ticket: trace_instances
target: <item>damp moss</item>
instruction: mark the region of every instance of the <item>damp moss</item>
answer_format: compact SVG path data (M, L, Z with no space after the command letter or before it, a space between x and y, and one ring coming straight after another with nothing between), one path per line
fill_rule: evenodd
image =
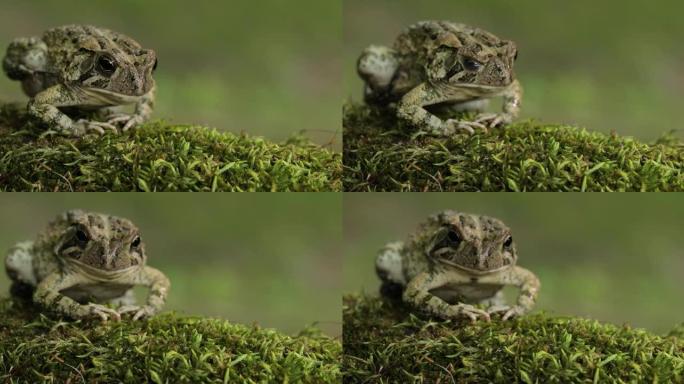
M170 312L145 321L100 322L68 322L44 317L31 305L0 298L0 382L25 383L107 383L112 382L135 383L254 383L269 382L312 383L337 383L341 377L340 364L341 346L339 342L322 334L312 327L293 337L284 335L274 330L231 323L224 320L182 316Z
M158 120L123 134L89 135L81 139L61 137L36 128L27 119L22 105L6 104L0 107L0 190L10 191L341 191L342 160L340 154L314 144L301 137L295 137L283 143L272 143L262 138L216 131L206 127L186 125L172 125Z
M343 313L344 381L350 383L427 383L448 382L471 383L552 383L657 382L668 383L684 381L684 342L675 337L662 337L643 330L603 323L588 319L534 314L510 321L494 320L490 322L455 322L417 317L401 303L366 296L348 295L344 299Z
M414 130L399 123L392 111L350 102L344 106L344 190L350 191L684 191L684 146L677 140L667 135L652 144L646 144L631 138L592 132L574 126L541 124L533 121L517 122L503 129L493 129L486 133L479 132L472 135L461 134L446 138L440 138L416 135Z

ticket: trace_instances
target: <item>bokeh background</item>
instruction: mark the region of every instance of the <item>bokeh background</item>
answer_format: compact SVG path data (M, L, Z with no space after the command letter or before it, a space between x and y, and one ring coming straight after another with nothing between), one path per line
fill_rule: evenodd
M487 1L399 0L344 0L344 91L346 97L361 101L362 82L356 77L355 62L362 49L371 44L391 45L398 32L418 20L445 19L477 26L488 30L502 38L513 40L518 44L520 56L516 64L516 73L525 89L521 117L539 119L544 122L575 124L597 131L617 133L651 141L671 131L681 129L681 101L684 96L684 52L681 41L684 31L681 15L684 10L684 3L674 0L666 0L650 5L638 0L604 2L588 0L568 1L525 1L491 0ZM684 135L680 130L675 135L681 139Z
M387 242L405 239L429 215L445 209L451 209L501 218L510 228L517 245L520 265L533 271L540 278L542 285L536 310L542 310L554 315L580 316L645 328L662 334L684 321L684 284L684 249L682 245L682 230L684 226L684 197L680 194L560 194L556 193L496 194L452 193L376 194L344 194L344 291L377 294L380 283L373 270L376 252Z
M31 240L52 219L61 212L76 208L112 214L128 218L138 225L148 254L149 264L163 271L171 279L172 287L165 309L178 311L183 314L219 317L246 324L256 323L265 327L273 327L291 335L314 323L330 336L341 335L341 200L338 195L322 193L294 194L215 194L198 196L187 193L145 195L131 194L89 194L8 194L0 197L0 249L4 251L18 241ZM3 269L0 273L0 296L7 296L9 281Z
M283 0L233 0L229 1L197 0L190 2L179 0L128 0L106 1L75 0L63 1L28 1L0 0L0 51L3 56L6 45L15 37L40 35L45 29L65 24L80 23L102 26L131 36L147 48L155 49L159 57L159 66L155 76L158 86L157 105L154 116L174 123L207 125L222 130L260 135L279 142L301 131L318 143L339 149L341 142L340 126L341 74L341 2L334 1L298 0L294 2ZM0 74L0 100L26 100L17 84Z

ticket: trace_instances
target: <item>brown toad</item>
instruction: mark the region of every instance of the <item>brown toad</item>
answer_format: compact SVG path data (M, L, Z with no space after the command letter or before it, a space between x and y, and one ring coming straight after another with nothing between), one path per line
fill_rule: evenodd
M147 255L137 227L128 220L108 215L73 210L60 215L33 241L17 243L9 252L5 260L6 272L13 282L12 292L32 292L32 300L46 309L74 319L97 317L104 321L109 319L120 320L122 314L132 313L134 320L157 313L164 305L170 285L169 281L163 273L146 265ZM132 289L136 284L148 287L150 291L146 305L137 307Z
M475 320L479 317L489 320L492 313L503 313L503 320L532 310L541 284L533 273L516 265L518 255L509 228L498 219L450 211L445 211L430 217L407 242L388 243L376 258L376 272L383 282L382 292L390 292L399 288L402 292L402 299L416 308L445 319L465 317ZM505 305L502 290L505 285L517 286L520 291L516 305L511 307Z
M483 129L509 124L518 115L522 97L522 87L515 77L513 67L518 53L515 43L500 39L487 31L448 21L424 21L411 26L398 36L392 48L381 46L370 46L364 50L358 61L357 68L359 74L365 83L365 99L368 103L384 105L396 103L397 116L420 130L433 135L451 135L459 131L473 133L475 129ZM502 96L504 101L502 114L481 113L472 121L454 119L442 120L430 111L440 110L468 111L472 110L483 112L490 98Z
M157 65L156 52L144 49L134 39L106 29L84 25L68 25L48 30L40 37L19 38L10 43L3 61L3 69L9 78L21 82L23 90L31 99L28 105L28 114L62 134L73 136L81 136L90 131L102 133L106 130L118 131L117 127L125 131L142 123L150 117L154 105L155 83L152 75ZM95 121L91 116L74 121L69 115L82 117L84 112L103 111L105 121ZM134 114L119 113L115 107L135 104Z

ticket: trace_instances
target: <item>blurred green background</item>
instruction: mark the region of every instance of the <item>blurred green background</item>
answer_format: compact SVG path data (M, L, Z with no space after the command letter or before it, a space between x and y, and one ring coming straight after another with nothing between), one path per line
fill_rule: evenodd
M340 126L341 38L341 3L334 1L299 0L295 2L283 0L237 0L227 1L197 0L190 2L179 0L129 0L107 1L74 0L62 1L26 1L0 0L0 50L3 55L6 45L15 37L39 35L46 29L64 24L81 23L106 27L131 36L147 48L155 49L159 57L159 67L155 76L158 87L158 101L154 116L175 123L202 124L225 130L264 136L274 141L281 141L302 130L317 143L339 148L341 140ZM1 75L0 80L0 100L25 100L18 84Z
M149 264L162 270L171 280L172 287L166 309L188 314L221 317L236 322L248 324L256 323L292 334L315 322L330 336L341 335L341 306L340 297L341 275L341 200L338 194L319 193L297 194L211 194L199 196L187 193L146 195L124 194L66 194L6 194L0 197L0 213L4 219L0 225L0 249L6 250L18 241L31 240L56 215L68 209L79 208L126 217L138 225L149 257ZM0 277L0 295L7 296L8 280L3 270Z
M684 321L684 285L684 249L682 245L682 231L684 227L684 196L680 194L586 194L533 193L519 194L432 193L405 194L374 193L370 194L344 194L344 291L378 294L379 282L374 273L374 259L377 251L387 242L405 239L428 215L447 209L499 217L511 228L519 254L519 265L530 269L540 278L542 285L536 310L543 310L558 315L574 315L645 328L662 334Z
M653 140L670 131L681 129L681 101L684 96L684 51L681 40L684 35L684 24L681 17L684 7L681 1L665 0L650 4L637 0L605 2L588 0L568 1L525 1L493 0L486 1L400 0L344 0L344 95L361 101L362 82L356 77L355 62L362 49L371 44L390 45L401 30L416 21L430 19L446 19L485 28L502 38L513 40L518 44L520 55L516 65L516 73L525 89L521 117L540 119L544 122L576 124L592 130L630 135L645 140ZM680 131L675 136L684 137Z

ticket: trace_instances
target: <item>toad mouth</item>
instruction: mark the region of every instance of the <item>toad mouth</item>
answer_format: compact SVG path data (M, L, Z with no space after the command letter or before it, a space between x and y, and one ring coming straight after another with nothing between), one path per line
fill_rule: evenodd
M73 259L65 259L66 263L73 268L77 270L87 277L97 281L102 281L113 282L123 278L140 269L140 265L136 265L122 269L114 270L105 270L94 267Z
M485 270L486 271L481 270L473 269L466 267L445 259L439 258L435 259L440 262L449 266L454 267L467 272L471 274L478 275L483 275L492 274L506 269L510 267L509 265L505 265L501 267L495 269Z

